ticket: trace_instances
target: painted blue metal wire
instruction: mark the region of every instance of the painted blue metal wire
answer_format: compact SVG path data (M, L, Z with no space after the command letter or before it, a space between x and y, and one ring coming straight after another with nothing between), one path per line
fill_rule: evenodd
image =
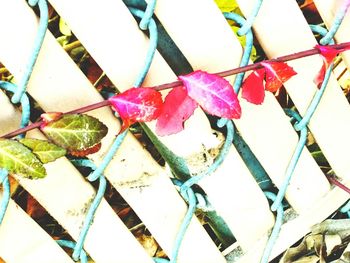
M55 241L62 247L66 247L69 248L74 249L74 248L76 244L76 243L71 241L65 240L59 240ZM87 263L88 261L87 255L85 251L83 250L81 250L81 253L79 257L81 263Z
M38 56L47 30L48 24L48 6L46 0L29 0L29 4L33 7L37 5L39 6L40 14L40 18L39 25L36 38L35 37L34 47L30 57L27 65L24 71L24 74L20 80L17 88L12 99L12 103L16 103L20 102L22 96L25 92L28 83Z
M337 12L335 19L327 34L323 36L324 37L320 40L320 44L324 45L328 45L332 40L333 38L340 26L350 6L350 1L348 0L344 0L342 4L342 5Z
M283 207L282 205L281 205L277 207L277 213L275 223L267 243L264 250L260 263L267 263L271 254L272 250L277 239L279 235L281 227L283 223L284 212ZM266 197L274 202L275 202L276 198L276 195L270 192L265 192Z
M251 12L243 26L237 32L239 36L242 36L247 34L249 30L251 30L253 24L260 10L263 0L257 0L254 7Z
M13 96L11 100L12 103L21 103L22 109L21 121L20 126L22 128L28 125L30 117L30 105L28 97L25 93L25 90L30 77L44 38L48 24L48 9L46 0L30 0L29 3L32 6L39 5L40 14L41 14L38 31L35 41L34 45L34 49L31 55L30 60L25 69L24 75L20 81L18 86L12 83L4 81L0 81L0 88L13 93ZM3 186L3 197L1 201L0 208L0 225L6 212L10 198L10 186L8 178L8 171L2 168L0 171L1 182ZM19 135L20 138L24 136L24 134Z
M250 58L253 46L253 34L251 29L250 27L247 31L246 29L245 38L245 45L243 54L241 59L240 66L240 67L248 65L249 63ZM242 30L242 26L246 25L246 23L247 23L245 19L239 15L234 13L229 13L225 12L223 14L225 18L234 21L240 25ZM243 72L238 74L237 73L235 81L233 85L234 91L238 94L239 91L241 87L245 73L246 72Z
M143 15L142 16L141 20L139 24L140 29L145 30L149 27L149 23L150 23L152 19L153 21L152 17L156 6L156 0L152 0L148 1L146 9Z
M9 203L10 197L10 186L8 176L8 171L5 169L0 169L0 185L1 183L3 187L2 200L1 198L0 211L0 226L2 222L4 217Z
M90 167L94 171L86 178L91 182L99 179L100 181L99 187L96 195L91 205L84 221L83 226L76 244L74 246L74 250L72 256L73 260L79 260L83 250L83 246L95 213L100 203L103 198L106 187L106 179L102 174L115 155L126 136L129 130L126 130L118 135L100 164L98 167L92 162L88 160L73 160L73 165ZM143 25L147 25L150 33L150 42L144 65L134 83L134 87L139 87L143 82L149 70L156 50L158 38L157 26L152 17L154 6L149 8L147 8L148 12L143 22ZM129 9L131 13L138 17L142 18L145 16L145 12L135 8L130 7ZM152 5L155 5L155 1L152 1Z
M106 188L107 183L106 179L103 175L99 175L99 185L98 190L95 197L90 206L85 218L79 237L74 247L72 258L76 261L80 259L81 253L82 252L84 243L89 230L90 224L91 226L96 211L103 198ZM90 167L91 169L95 169L97 168L95 164L91 161L89 160L76 160L72 162L77 166L79 166ZM93 181L96 180L95 178Z
M303 118L299 116L294 112L290 110L287 110L286 113L292 116L297 121L294 127L296 131L300 131L300 138L291 160L287 168L285 178L271 207L272 212L278 210L282 207L282 201L283 199L293 173L306 142L307 126L312 116L316 110L319 103L321 99L329 80L330 76L332 72L333 65L332 63L327 70L323 81L319 90L317 90ZM276 233L274 232L270 235L267 245L265 248L264 255L260 263L267 263L274 243L278 236L279 228L277 228ZM327 35L327 30L321 27L317 26L311 26L312 30L322 35ZM332 44L334 42L331 37L327 44ZM277 219L275 223L274 230L276 229ZM332 34L332 38L336 32L335 30ZM339 13L343 12L340 9Z
M22 128L27 126L29 122L30 116L30 104L28 96L24 93L21 98L20 103L21 103L22 111L20 127ZM15 92L17 89L17 85L14 84L9 82L4 81L0 81L0 89L3 89L12 93L16 93ZM23 135L19 137L23 137Z

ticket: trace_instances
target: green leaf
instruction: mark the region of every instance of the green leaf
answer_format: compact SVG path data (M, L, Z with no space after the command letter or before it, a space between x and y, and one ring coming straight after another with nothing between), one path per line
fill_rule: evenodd
M46 163L54 161L59 158L65 155L67 151L63 148L47 141L45 140L33 139L27 138L25 138L18 141L27 147L32 150L33 154L35 154L42 163Z
M18 141L6 139L0 139L0 167L8 170L9 172L29 178L42 178L46 176L46 171L42 163L38 159L30 150L20 143Z
M52 142L70 151L81 151L90 148L99 143L102 139L106 135L108 130L106 126L101 122L97 119L88 115L80 114L65 114L60 119L45 124L40 128Z

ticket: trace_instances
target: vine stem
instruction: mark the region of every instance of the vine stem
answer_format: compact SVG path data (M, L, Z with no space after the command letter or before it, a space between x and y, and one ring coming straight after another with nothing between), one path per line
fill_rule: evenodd
M291 54L268 60L262 62L284 62L310 56L315 55L320 53L319 49L315 48ZM257 69L262 68L261 62L252 64L245 66L216 73L213 73L221 77L225 77L248 71ZM103 101L86 106L64 113L65 114L73 114L84 113L92 110L111 105L108 99ZM23 128L18 129L14 131L0 137L1 138L11 138L18 135L34 129L40 127L44 123L42 120L31 124ZM156 90L159 91L176 87L182 85L182 81L178 80L170 83L167 83L151 87ZM350 48L350 42L345 42L340 44L328 45L328 47L338 50L343 51Z
M338 187L344 191L350 194L350 189L346 186L333 177L331 176L327 176L328 181L332 184Z
M64 113L65 114L77 114L84 113L90 111L107 106L111 105L109 100L103 100L103 101L89 105L83 107ZM43 123L44 125L44 121L41 120L41 121L36 122L29 125L23 128L21 128L9 133L2 136L0 138L11 138L18 135L34 129L37 128L39 128Z

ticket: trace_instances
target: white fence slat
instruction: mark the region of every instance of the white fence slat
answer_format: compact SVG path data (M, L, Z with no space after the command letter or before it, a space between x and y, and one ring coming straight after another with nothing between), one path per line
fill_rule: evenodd
M271 58L311 48L316 45L316 40L308 27L307 23L295 1L289 0L278 1L278 0L264 1L254 26L258 39L267 54ZM334 77L332 77L319 105L309 124L310 129L329 162L337 175L343 178L348 178L350 173L350 167L348 164L347 157L350 147L350 142L344 139L343 134L350 133L350 108L348 103ZM285 85L293 101L301 114L304 114L317 88L313 82L313 80L321 66L321 58L316 56L305 58L288 62L298 74L289 80ZM250 10L254 4L254 0L250 1L238 1L244 13L249 14ZM279 12L271 12L272 7Z
M26 263L31 262L44 263L48 262L57 263L72 263L74 262L54 240L43 230L11 199L10 200L5 216L0 228L0 257L8 263ZM3 198L0 195L0 200Z
M317 9L325 23L328 29L330 28L333 23L338 10L343 5L345 1L341 0L325 1L319 0L315 0L314 2L317 8ZM337 32L334 37L337 43L345 42L349 42L350 24L350 12L349 9L343 20ZM346 51L341 54L346 64L348 69L350 69L350 51Z
M173 242L179 226L186 211L185 205L168 178L166 185L161 177L165 178L164 172L132 136L128 135L125 143L123 143L119 151L124 158L115 158L106 172L107 178L119 188L125 188L122 192L125 199L133 206L134 201L140 203L137 213L143 221L150 221L152 225L147 225L157 239L164 241L161 245L169 253L173 247ZM102 100L100 96L50 34L48 34L43 47L29 85L29 92L46 111L65 111ZM200 261L207 260L219 262L224 258L195 218L189 229L189 233L186 237L188 243L194 244L194 239L198 245L197 249L205 249L205 253L193 253L193 246L181 250L180 258L194 258ZM92 113L109 127L109 133L103 141L103 146L101 150L92 156L94 161L100 162L107 150L109 145L119 130L120 125L108 109L101 109ZM6 63L12 72L20 74L23 63L21 59L30 53L30 49L24 50L22 49L16 60L16 53L6 56ZM28 22L25 27L19 24L20 38L26 38L29 43L35 31L33 23ZM154 205L159 202L160 195L168 203L160 209ZM152 195L141 189L148 186L152 190ZM120 235L115 233L114 237L120 239ZM114 247L117 242L110 242ZM125 254L130 252L124 249ZM48 64L53 66L47 68ZM152 186L147 185L152 182ZM173 229L168 232L168 228ZM129 186L129 189L124 187Z
M121 3L113 1L104 1L97 4L84 2L84 9L83 16L78 18L74 15L80 8L83 2L76 1L75 4L68 7L64 5L64 1L53 0L51 2L56 9L62 16L95 59L99 65L103 68L111 80L122 90L129 88L132 84L133 80L142 66L139 61L144 59L148 45L148 41L143 34L138 28L136 23L127 9ZM174 152L183 157L201 151L204 145L206 146L211 143L213 136L208 122L202 112L196 110L196 113L187 124L185 131L179 134L162 138L160 139ZM234 185L240 189L245 189L244 193L240 192L241 201L246 199L257 208L256 202L260 202L262 207L267 207L267 203L264 197L259 193L259 189L252 178L246 177L238 184L236 180L237 177L229 176L230 171L237 171L238 174L250 174L245 166L239 167L231 167L224 181L220 181L222 185ZM175 79L175 75L170 70L166 64L157 53L154 60L147 78L144 85L148 86L168 82ZM231 216L232 220L239 220L236 218L244 217L241 222L258 215L253 209L248 209L245 214L232 212ZM217 190L215 194L219 194L225 197L220 200L237 200L235 191L227 192ZM266 208L264 215L259 215L262 221L267 221L271 226L272 220L271 215ZM253 193L258 193L258 198L251 197ZM226 206L226 211L231 211L235 210ZM101 13L105 14L102 18L97 19ZM96 32L93 36L89 30ZM125 71L125 64L128 68L128 72ZM245 205L239 204L240 208ZM248 237L246 234L241 238ZM253 207L251 204L246 207ZM231 206L235 203L230 202ZM226 222L230 221L225 218ZM108 49L108 53L104 51ZM245 195L244 199L241 195Z
M213 73L236 67L239 63L241 58L241 52L237 52L242 47L220 12L212 1L205 1L191 0L175 1L159 0L157 4L156 13L171 36L188 59L194 69L203 69ZM297 136L285 114L271 94L267 94L264 104L256 106L241 99L242 115L240 120L235 121L241 133L272 179L277 186L281 185L284 178L284 174L298 140ZM300 162L296 168L295 173L308 172L308 178L294 177L291 182L286 196L291 205L298 211L309 208L313 202L326 193L330 185L309 153L305 150L302 155ZM170 14L181 13L181 23ZM312 196L305 201L304 195ZM217 24L216 20L220 20L221 24ZM187 8L183 10L185 3ZM193 10L197 10L194 14Z
M17 176L15 177L23 187L63 226L73 238L77 239L88 208L95 194L93 189L90 184L86 182L73 165L64 158L60 158L54 162L45 165L47 172L46 178L35 180L27 179ZM86 239L85 248L87 251L96 262L113 262L117 259L124 262L153 262L144 250L128 230L106 201L102 201L95 215L94 220ZM20 114L13 110L7 110L5 106L14 108L9 102L7 97L1 92L0 101L2 108L0 119L11 119L15 126L19 127ZM0 126L0 134L5 134L11 131L12 124L8 126ZM36 131L30 131L30 137L40 138L44 138L40 132ZM127 250L131 248L133 248L132 255Z

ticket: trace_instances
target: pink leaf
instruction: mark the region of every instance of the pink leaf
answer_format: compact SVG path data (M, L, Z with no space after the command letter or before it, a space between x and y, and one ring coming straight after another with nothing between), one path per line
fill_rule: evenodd
M263 82L265 74L265 70L264 68L253 71L246 79L245 79L242 85L242 97L248 101L254 104L261 104L264 100L265 93L264 86Z
M340 49L335 49L331 47L327 46L317 45L314 47L319 50L320 54L321 55L323 60L323 64L316 77L315 76L314 82L319 88L324 79L325 75L326 72L332 62L339 53L350 49L350 46L346 48Z
M285 82L291 78L293 76L297 74L294 70L292 70L294 69L284 62L275 62L270 61L272 62L261 62L261 64L265 69L266 74L266 78L265 89L271 92L276 92L283 84Z
M184 129L183 123L192 115L195 109L198 105L193 99L189 97L187 91L185 87L176 87L169 92L165 99L161 113L157 120L156 131L158 135L163 136L178 133Z
M114 110L118 112L119 115L123 121L123 124L120 132L124 131L127 128L131 125L136 122L142 122L151 121L157 118L160 114L163 102L162 101L161 94L157 91L151 88L144 88L132 88L122 93L109 98L110 103L111 103Z
M202 71L197 71L183 76L179 76L179 79L183 81L184 85L187 89L189 96L193 99L208 113L213 115L230 119L235 118L240 118L241 114L241 108L237 96L229 82L223 78L214 74L210 74L206 72Z

